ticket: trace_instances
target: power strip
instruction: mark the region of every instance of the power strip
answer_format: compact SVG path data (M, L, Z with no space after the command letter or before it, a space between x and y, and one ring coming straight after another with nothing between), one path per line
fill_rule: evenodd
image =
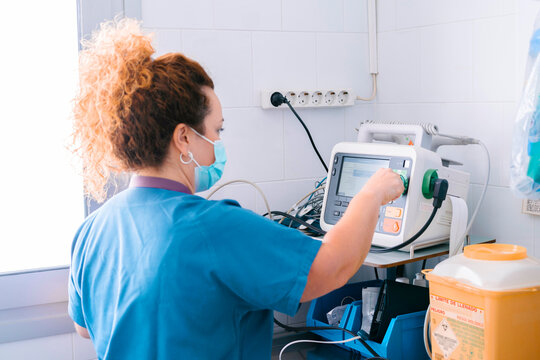
M275 108L270 102L270 98L273 93L277 91L283 94L295 108L323 108L334 107L353 106L356 96L352 93L351 89L341 89L335 90L331 89L311 90L294 90L286 89L284 90L263 90L261 93L261 105L263 109L270 109ZM283 104L276 108L287 107L287 104Z

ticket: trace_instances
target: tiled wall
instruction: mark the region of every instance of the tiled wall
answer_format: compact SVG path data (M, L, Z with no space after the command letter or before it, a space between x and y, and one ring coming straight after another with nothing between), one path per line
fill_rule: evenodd
M158 52L181 51L201 62L215 79L217 92L223 103L227 129L224 136L230 160L223 181L240 178L256 181L267 193L272 209L284 209L313 187L314 181L325 175L300 126L288 111L263 110L258 107L260 89L291 87L317 88L342 86L353 88L358 94L368 95L371 87L368 71L366 0L273 1L202 1L188 8L185 1L142 1L142 18L146 27L155 32ZM378 0L379 60L379 91L376 101L344 109L309 110L301 111L324 157L328 159L332 146L338 141L354 139L357 122L367 119L435 123L442 132L467 135L479 138L487 145L491 156L490 184L485 203L473 228L473 234L497 237L500 242L509 242L526 246L530 253L540 256L540 245L535 246L535 239L540 238L540 219L520 213L521 202L509 191L509 171L513 122L522 83L527 42L538 6L534 1L502 0L453 1L441 0ZM472 211L481 190L486 170L485 156L478 146L441 148L442 155L464 163L464 169L470 172L472 182L469 203ZM245 184L222 190L217 197L235 197L245 206L261 213L265 211L258 194Z
M260 105L260 90L286 87L311 89L327 87L350 87L360 94L367 95L372 90L368 70L365 2L361 1L241 1L223 2L201 1L194 5L190 1L142 1L142 18L144 26L156 34L157 55L172 51L181 51L199 61L214 79L217 93L223 105L226 131L223 135L229 160L222 182L239 178L257 182L265 192L273 210L286 210L294 202L313 188L315 181L326 175L318 161L301 126L290 112L281 110L261 110ZM333 144L354 136L358 110L351 108L300 111L324 158L328 160ZM262 198L248 185L237 185L221 190L216 197L232 197L238 199L243 206L261 213L266 212Z
M0 359L11 360L96 360L96 353L90 340L84 339L75 333L47 337L10 343L0 344Z
M316 181L325 175L300 125L287 110L260 110L260 89L289 87L294 88L351 87L360 95L366 96L372 91L368 68L366 0L229 0L141 0L141 13L144 26L156 34L155 42L158 54L179 50L202 63L214 79L217 93L223 104L226 130L223 135L229 159L223 181L241 178L255 181L265 192L273 210L284 210L311 189ZM344 109L307 110L299 112L310 129L324 158L328 160L332 146L337 142L356 139L355 128L359 121L367 119L412 122L433 122L444 132L473 136L482 139L490 150L492 162L490 185L472 234L496 237L499 241L523 245L540 258L540 218L520 213L521 203L509 190L509 170L512 127L523 76L527 41L540 3L530 0L378 0L379 60L379 91L376 101ZM0 358L18 359L43 358L46 351L63 351L51 359L90 359L93 355L80 349L87 349L87 343L70 334L18 343L0 345ZM485 170L484 155L478 147L470 146L466 148L442 149L444 155L464 163L464 168L473 175L469 203L473 207L479 198ZM237 198L242 205L261 213L267 210L256 191L247 185L234 185L221 190L216 197ZM301 314L292 320L280 315L280 320L292 323L302 322L307 306ZM35 347L43 350L35 354L26 353ZM359 274L359 279L370 276L372 272Z
M521 202L509 190L509 170L511 153L513 124L523 77L527 42L539 5L530 1L494 0L476 1L386 1L388 21L386 29L380 29L380 91L375 110L375 118L383 120L427 121L437 123L441 132L468 135L481 139L488 147L491 157L490 185L486 197L472 231L473 234L496 237L498 241L526 246L531 254L540 256L540 218L521 213ZM443 155L464 163L464 170L471 172L470 210L475 206L480 194L486 170L485 157L478 146L441 149ZM384 9L380 16L385 17Z

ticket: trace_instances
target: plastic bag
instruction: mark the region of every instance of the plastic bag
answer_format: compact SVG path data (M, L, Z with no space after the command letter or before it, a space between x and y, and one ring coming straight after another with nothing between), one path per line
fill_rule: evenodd
M531 38L530 43L526 75L526 81L516 117L514 131L512 152L511 173L510 184L512 189L518 196L530 199L540 199L540 86L540 12L536 19L535 29Z

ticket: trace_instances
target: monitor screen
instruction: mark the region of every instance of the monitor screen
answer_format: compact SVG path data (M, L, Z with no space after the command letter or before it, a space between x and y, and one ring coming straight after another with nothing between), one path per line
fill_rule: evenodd
M388 168L390 161L386 159L361 158L357 157L350 157L344 156L343 161L337 195L340 196L353 197L359 192L368 180L379 168Z

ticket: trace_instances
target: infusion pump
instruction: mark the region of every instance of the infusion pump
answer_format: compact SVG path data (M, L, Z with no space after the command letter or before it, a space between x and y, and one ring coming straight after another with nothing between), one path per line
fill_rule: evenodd
M433 200L425 193L426 183L435 172L438 177L449 181L448 195L466 200L469 186L469 174L465 172L443 166L441 158L437 153L421 147L386 143L350 143L344 142L336 145L333 149L321 216L321 227L328 232L344 214L351 200L362 188L371 176L380 168L389 168L402 176L407 186L406 191L397 199L381 207L372 244L377 246L390 247L403 243L421 229L431 215L433 208ZM415 249L447 241L449 237L452 215L451 200L447 197L430 226L414 243ZM410 245L401 250L409 251Z

